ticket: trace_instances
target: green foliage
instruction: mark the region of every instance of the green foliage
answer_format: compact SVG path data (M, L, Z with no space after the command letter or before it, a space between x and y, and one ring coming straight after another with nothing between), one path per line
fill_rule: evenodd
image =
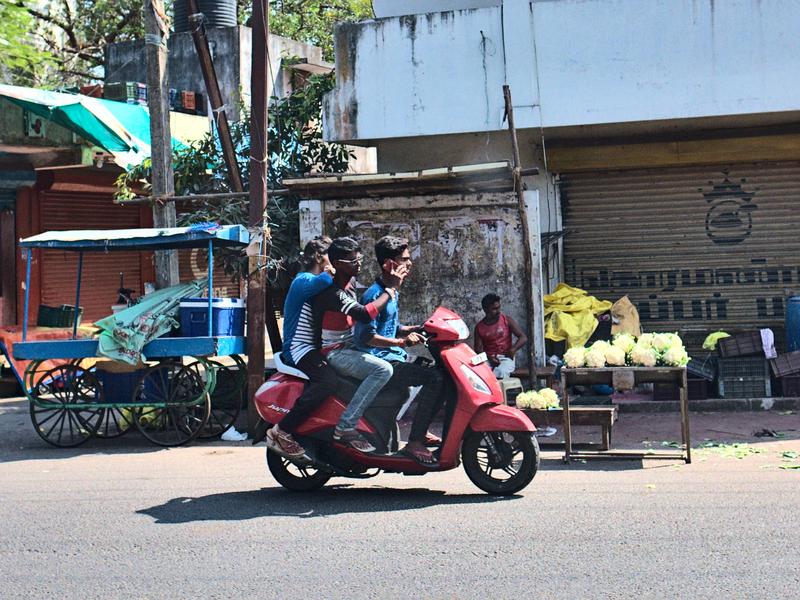
M111 43L142 38L144 34L143 0L77 0L43 3L32 0L18 0L13 4L25 10L33 25L27 28L23 43L31 47L43 48L53 57L50 63L35 62L28 65L29 78L42 84L64 86L83 84L88 80L101 78L105 47Z
M310 77L306 86L283 99L273 98L269 113L268 148L268 188L281 189L283 179L303 176L313 171L341 173L347 170L350 154L343 145L325 143L322 139L321 122L321 97L334 86L334 77L330 74ZM221 147L215 134L209 134L200 141L175 151L173 159L176 195L226 193L231 191ZM298 198L291 196L269 195L268 213L271 236L267 265L270 281L279 288L285 280L283 276L288 261L297 256L299 235L298 214ZM190 211L179 216L180 225L202 222L217 222L223 224L246 224L248 220L248 198L192 202ZM149 159L123 175L117 181L117 198L129 198L150 192L151 164ZM248 188L250 145L248 116L244 110L242 120L231 125L231 132L244 185ZM226 271L235 277L240 276L244 265L239 256L223 255Z
M373 17L371 0L271 0L270 5L270 29L272 33L321 47L325 61L334 61L333 31L335 23L345 21L354 21ZM244 15L249 8L244 7Z
M32 27L33 19L24 7L18 6L14 0L0 0L0 64L11 71L12 80L27 80L26 74L39 63L48 62L52 59L51 55L27 42L28 35Z

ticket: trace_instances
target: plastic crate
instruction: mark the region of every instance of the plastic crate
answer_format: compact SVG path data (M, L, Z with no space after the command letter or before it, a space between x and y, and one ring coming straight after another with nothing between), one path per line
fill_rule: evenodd
M195 92L189 91L181 91L181 106L184 110L191 111L196 111L196 96Z
M97 379L101 385L104 393L105 402L127 402L131 401L134 390L144 374L145 370L141 369L125 372L114 372L97 369L96 374Z
M788 376L784 376L779 379L781 390L782 397L800 397L800 375L790 375Z
M743 357L723 358L718 360L718 378L745 377L769 378L769 374L768 361L762 356L756 356L754 357Z
M700 378L687 379L687 391L689 400L703 400L709 398L709 393L710 381ZM660 383L655 383L653 386L653 400L658 401L680 401L679 388L676 384Z
M688 376L700 379L703 379L709 381L713 381L717 373L717 362L716 357L709 356L703 359L691 359L686 367Z
M800 351L796 351L781 355L780 355L775 358L770 360L770 366L775 377L782 377L800 372Z
M723 377L721 376L718 383L720 397L725 398L762 398L771 396L771 382L769 377L738 376Z
M40 304L37 320L37 326L48 327L72 327L76 318L74 305L64 305L54 307ZM77 322L80 323L83 308L79 307L77 313Z
M763 354L763 346L760 331L751 331L733 335L732 337L723 338L718 341L718 348L719 352L722 357L729 357L746 356L759 354Z

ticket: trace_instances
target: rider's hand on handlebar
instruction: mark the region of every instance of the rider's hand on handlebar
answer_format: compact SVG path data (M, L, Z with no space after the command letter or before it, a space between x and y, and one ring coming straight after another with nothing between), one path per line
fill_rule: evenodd
M405 346L408 347L416 345L425 342L425 338L419 333L413 332L408 334L405 338Z

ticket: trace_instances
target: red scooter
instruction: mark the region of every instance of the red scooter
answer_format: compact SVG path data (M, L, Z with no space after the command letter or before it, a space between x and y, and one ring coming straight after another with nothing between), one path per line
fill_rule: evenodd
M504 405L502 393L484 354L477 355L464 341L471 334L463 320L454 312L440 306L423 326L429 350L445 379L446 398L444 428L441 445L434 453L439 463L432 467L423 466L405 454L398 453L399 441L397 414L408 398L408 390L383 389L357 425L357 429L377 448L376 452L367 454L332 441L332 433L349 398L358 385L357 381L340 378L339 397L331 396L311 414L294 436L305 449L308 459L294 462L267 449L267 465L274 478L285 488L295 491L312 491L320 488L332 477L368 478L386 472L420 475L428 472L455 469L462 461L467 475L476 486L492 495L511 495L525 488L536 474L539 464L539 447L534 434L535 426L521 410ZM287 414L304 388L303 373L278 363L279 372L263 384L255 396L257 411L267 424L277 424Z

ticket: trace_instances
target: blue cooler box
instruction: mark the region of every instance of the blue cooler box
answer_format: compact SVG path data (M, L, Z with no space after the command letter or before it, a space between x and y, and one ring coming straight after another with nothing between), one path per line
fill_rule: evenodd
M242 299L234 298L213 298L212 303L212 336L243 336L245 321L245 304ZM179 312L180 329L178 334L182 337L201 337L208 336L208 298L185 298L180 301Z

